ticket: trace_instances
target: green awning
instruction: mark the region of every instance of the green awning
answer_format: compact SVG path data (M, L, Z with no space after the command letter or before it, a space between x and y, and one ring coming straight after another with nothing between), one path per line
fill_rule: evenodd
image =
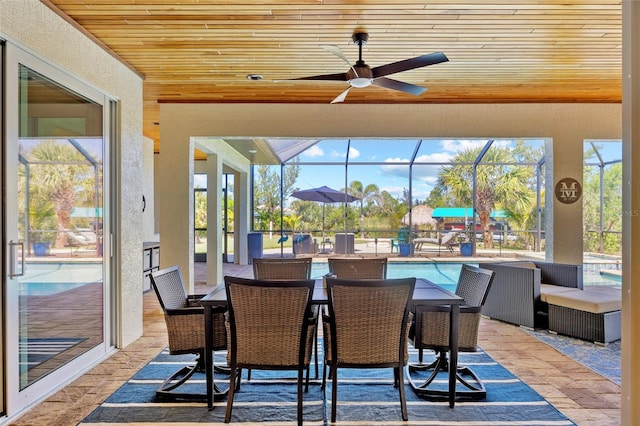
M91 218L102 217L102 208L88 207L74 207L70 213L70 217L75 218Z
M473 208L435 208L431 216L436 219L447 218L473 218ZM490 215L491 218L506 218L506 213L502 210L495 210Z

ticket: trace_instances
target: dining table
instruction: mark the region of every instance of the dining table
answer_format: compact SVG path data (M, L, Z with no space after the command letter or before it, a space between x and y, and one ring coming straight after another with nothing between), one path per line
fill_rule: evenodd
M444 305L450 307L449 340L448 402L450 407L454 409L455 403L456 375L458 358L458 330L460 305L464 304L464 299L457 295L423 278L417 278L411 302L412 307L423 305ZM205 352L204 357L207 393L207 408L212 411L214 400L218 400L225 396L225 392L220 390L214 382L213 373L214 369L213 358L213 311L215 307L227 305L227 298L224 284L219 284L199 301L204 308L205 334ZM318 305L328 305L328 299L327 290L324 279L316 279L311 303Z

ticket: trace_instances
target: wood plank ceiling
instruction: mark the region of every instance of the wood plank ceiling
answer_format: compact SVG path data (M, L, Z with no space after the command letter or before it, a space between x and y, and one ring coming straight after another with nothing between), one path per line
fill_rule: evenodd
M329 0L40 0L62 15L78 24L144 77L144 134L159 143L159 102L272 103L328 103L349 86L346 82L308 81L286 81L300 77L348 71L348 64L320 46L324 44L337 45L352 64L358 59L358 48L350 38L358 30L369 33L369 41L363 48L363 60L373 67L434 52L444 52L450 61L395 74L392 78L430 89L418 96L374 86L350 90L346 103L498 103L521 102L621 102L622 42L621 0L365 0L353 1ZM246 77L252 74L263 76L262 80L252 81Z

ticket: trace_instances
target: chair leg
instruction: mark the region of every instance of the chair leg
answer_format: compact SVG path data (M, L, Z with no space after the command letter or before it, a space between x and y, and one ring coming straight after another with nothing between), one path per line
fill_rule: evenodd
M329 372L333 375L332 380L332 399L331 418L331 422L334 423L336 422L337 406L337 389L338 379L337 368L330 368Z
M449 372L449 365L446 351L440 351L436 360L432 363L428 365L420 364L407 365L407 377L412 388L417 395L430 400L446 400L449 396L448 390L434 389L430 389L429 386L435 379L439 372ZM456 372L456 380L469 390L456 390L456 399L475 400L486 399L486 390L484 385L478 376L469 367L463 366L459 366ZM410 374L416 371L431 371L430 375L425 381L417 385ZM464 378L470 376L470 381Z
M224 422L229 423L230 421L232 410L233 401L235 393L236 383L236 375L239 369L235 368L235 365L232 365L230 372L230 380L228 396ZM240 372L241 374L241 369Z
M189 380L195 372L204 372L204 358L199 356L193 366L186 366L178 370L163 382L156 390L156 398L166 400L172 399L176 400L207 401L207 397L206 393L189 393L176 391L174 390ZM227 396L227 391L219 389L216 387L214 390L214 400L219 401L223 399Z
M328 367L326 361L326 359L324 363L323 362L323 367L322 380L321 389L324 390L326 386L327 369Z
M315 379L318 379L319 369L318 364L319 366L318 359L318 329L319 325L316 325L316 326L314 330L314 350L315 356L314 354L315 368ZM319 314L318 317L318 322L320 317L320 315Z
M237 369L237 373L235 385L235 389L236 391L240 391L241 384L242 368L238 368L240 369ZM247 370L250 371L250 369Z
M408 421L408 416L404 386L403 374L402 370L402 366L397 366L399 367L394 368L394 373L398 378L398 384L401 408L402 417L403 421Z
M302 423L303 417L303 397L302 384L304 376L304 370L307 370L307 390L308 388L308 384L309 372L308 368L300 367L298 370L298 385L297 394L298 398L297 409L297 421L299 426L302 426L303 422Z

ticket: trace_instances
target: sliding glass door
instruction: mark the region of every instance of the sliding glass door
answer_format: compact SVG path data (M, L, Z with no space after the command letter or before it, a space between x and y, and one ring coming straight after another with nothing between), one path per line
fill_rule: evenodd
M5 143L6 194L4 219L7 232L5 294L7 345L5 370L8 408L12 413L35 401L99 357L105 354L110 342L107 318L109 289L106 271L108 260L104 258L107 227L105 223L105 183L109 112L108 103L104 96L19 50L8 45L6 79L7 137Z

